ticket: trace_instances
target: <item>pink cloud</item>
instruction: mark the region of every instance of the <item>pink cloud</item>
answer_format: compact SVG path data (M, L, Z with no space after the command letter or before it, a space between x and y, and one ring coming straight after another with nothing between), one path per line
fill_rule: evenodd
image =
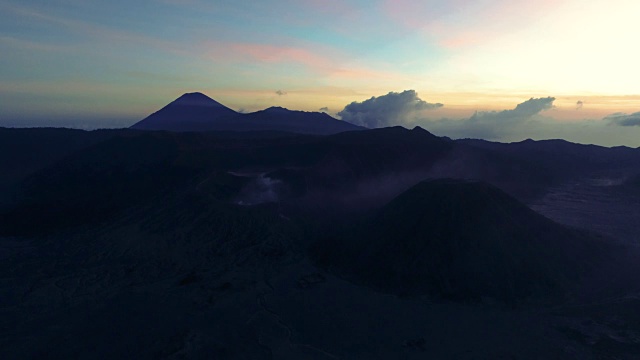
M311 49L302 47L247 43L209 43L204 46L208 49L206 56L215 62L234 63L241 62L259 64L270 66L291 65L304 67L308 71L325 79L330 79L334 81L344 80L397 79L406 79L405 75L384 69L353 63L352 58L332 48L323 47Z
M471 31L455 33L444 34L433 31L432 34L437 34L438 44L443 47L448 49L465 48L480 44L488 38L491 37L490 31Z
M298 47L270 45L256 44L232 44L230 47L232 53L264 63L285 63L300 64L315 70L330 69L333 65L331 60L306 49Z

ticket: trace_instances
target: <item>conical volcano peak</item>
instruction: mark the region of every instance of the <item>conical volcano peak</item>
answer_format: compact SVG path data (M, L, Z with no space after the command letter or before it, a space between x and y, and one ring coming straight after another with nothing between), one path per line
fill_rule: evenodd
M217 107L224 106L211 98L199 92L194 92L192 93L186 93L179 97L179 98L172 102L172 105L189 106L200 106Z

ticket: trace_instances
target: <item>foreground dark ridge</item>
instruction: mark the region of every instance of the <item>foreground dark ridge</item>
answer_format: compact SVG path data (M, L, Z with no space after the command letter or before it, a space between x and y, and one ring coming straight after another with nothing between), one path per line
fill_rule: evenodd
M437 137L424 130L399 127L316 136L278 132L163 132L123 130L85 132L60 129L0 129L0 200L0 313L2 358L170 358L271 359L330 358L589 359L634 359L640 350L636 339L640 337L637 273L638 256L633 246L624 247L624 255L618 255L618 241L637 242L635 223L619 221L617 199L625 198L624 210L640 208L637 189L639 156L636 149L587 148L568 142L561 151L545 142L485 146ZM582 216L577 206L588 207L597 195L597 203L608 203L607 211L592 212L589 224L607 224L626 238L611 238L560 225L531 211L524 203L572 216ZM574 188L572 207L554 198L560 189Z

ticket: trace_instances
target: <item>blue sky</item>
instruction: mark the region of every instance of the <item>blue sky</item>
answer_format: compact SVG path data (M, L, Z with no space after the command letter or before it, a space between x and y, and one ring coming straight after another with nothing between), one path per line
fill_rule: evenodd
M640 54L633 46L640 32L634 24L640 3L630 0L558 1L490 0L408 0L340 1L334 0L260 1L146 0L131 2L92 0L0 0L0 126L69 126L89 128L127 126L153 112L184 92L200 91L233 108L251 111L274 105L313 111L326 107L335 115L350 103L410 89L416 91L421 100L445 106L412 114L412 123L437 128L446 120L457 121L471 118L475 112L507 111L532 98L554 97L554 105L535 114L547 124L537 131L527 128L516 129L510 136L496 138L507 141L534 136L542 138L568 136L574 141L640 146L640 127L628 122L611 122L612 114L632 115L640 110L640 74L637 70ZM451 131L454 122L441 127L449 136Z

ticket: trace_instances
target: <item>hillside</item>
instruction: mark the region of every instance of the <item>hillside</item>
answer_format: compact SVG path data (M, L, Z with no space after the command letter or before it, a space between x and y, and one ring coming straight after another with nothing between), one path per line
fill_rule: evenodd
M568 294L577 281L603 259L602 245L582 233L566 228L543 217L491 185L476 181L439 179L421 182L397 197L354 230L325 243L319 241L315 248L317 258L323 266L335 267L348 278L399 295L430 295L443 298L470 301L491 298L508 303L515 303L523 299Z
M617 238L599 237L552 222L521 203L534 195L544 211L582 218L628 235L629 245L638 237L632 211L639 205L627 187L617 188L627 207L606 192L577 192L558 198L558 188L582 189L549 159L555 152L528 157L510 145L482 148L435 136L425 129L395 127L318 136L275 131L184 132L121 130L87 132L61 129L0 129L7 150L0 170L19 171L4 195L12 199L0 211L0 309L6 331L0 340L6 358L283 358L450 358L462 353L466 359L521 358L635 358L639 331L631 314L637 311L637 253L632 246L623 247L624 256L617 255ZM572 158L587 176L600 174L601 167L587 156ZM613 161L614 171L633 172L633 165ZM610 218L624 211L629 215L616 223ZM598 189L609 182L585 180ZM593 148L599 155L608 149ZM589 210L589 219L579 210Z

